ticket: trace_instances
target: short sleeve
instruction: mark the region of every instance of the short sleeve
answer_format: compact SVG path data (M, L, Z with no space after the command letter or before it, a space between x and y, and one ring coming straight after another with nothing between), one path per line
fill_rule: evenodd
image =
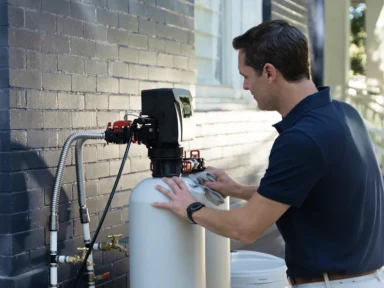
M300 207L316 184L322 177L324 173L324 161L323 156L319 147L309 136L298 130L293 130L283 133L278 137L273 145L269 158L269 165L264 176L261 180L258 190L259 194L269 199L296 207Z

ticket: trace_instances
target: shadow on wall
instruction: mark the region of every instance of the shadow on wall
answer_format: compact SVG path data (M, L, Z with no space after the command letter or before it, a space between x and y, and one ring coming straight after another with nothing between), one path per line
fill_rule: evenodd
M47 287L49 278L49 222L51 195L55 178L56 169L51 169L41 156L41 150L28 150L29 148L18 143L11 142L11 170L9 180L11 190L9 207L4 210L10 213L23 212L16 214L12 214L9 228L11 229L12 236L10 245L1 249L3 255L15 255L12 264L3 262L0 266L2 274L12 276L13 281L17 282L17 275L22 274L23 287ZM79 254L76 247L83 247L82 231L75 235L75 221L78 221L79 213L71 201L75 200L72 194L72 183L61 189L59 201L59 217L58 250L60 255L68 255ZM59 282L76 276L78 266L62 265L59 268ZM101 263L101 257L95 254L95 263ZM2 287L2 281L0 278L0 287ZM19 221L19 215L23 217ZM26 278L28 271L30 276ZM63 180L65 181L65 170ZM7 257L0 257L8 260Z

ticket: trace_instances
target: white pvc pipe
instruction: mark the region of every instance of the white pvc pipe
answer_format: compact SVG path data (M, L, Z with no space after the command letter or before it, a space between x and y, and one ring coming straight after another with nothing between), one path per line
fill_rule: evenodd
M55 263L51 263L50 272L50 286L55 288L58 283L57 270L57 264ZM51 255L57 255L57 231L51 231L50 238L50 247Z
M57 262L60 263L68 263L68 257L66 256L58 256L57 258Z
M57 278L58 280L57 273L57 266L53 267L50 267L50 276L51 274L50 280L50 284L52 287L56 287L57 283L58 285Z

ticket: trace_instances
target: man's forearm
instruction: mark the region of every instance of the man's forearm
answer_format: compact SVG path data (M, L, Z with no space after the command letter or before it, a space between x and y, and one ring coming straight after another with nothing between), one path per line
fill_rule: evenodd
M239 187L235 193L236 193L233 197L248 201L249 200L250 200L252 196L256 193L259 186L257 185L253 186L241 185Z
M241 213L237 210L219 210L211 208L205 207L200 210L193 213L193 218L196 223L200 225L218 235L239 241L243 241L242 224L245 222L242 220Z

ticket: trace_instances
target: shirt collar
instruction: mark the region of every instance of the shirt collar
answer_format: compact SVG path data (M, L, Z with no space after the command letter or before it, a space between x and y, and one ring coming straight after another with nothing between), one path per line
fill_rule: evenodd
M277 130L279 134L290 128L300 119L302 115L315 108L331 103L330 87L326 86L320 86L322 87L317 87L319 91L306 97L295 106L282 120L272 125Z

